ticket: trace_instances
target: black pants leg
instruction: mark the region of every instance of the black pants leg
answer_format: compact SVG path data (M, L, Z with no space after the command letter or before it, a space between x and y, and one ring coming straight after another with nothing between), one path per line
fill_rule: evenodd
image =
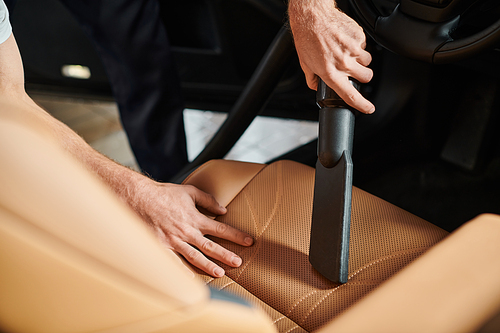
M157 0L61 0L78 20L95 45L106 69L119 109L122 122L139 165L144 172L154 179L167 182L187 161L186 142L182 115L184 104L181 94L180 85L164 26L160 17L159 4Z

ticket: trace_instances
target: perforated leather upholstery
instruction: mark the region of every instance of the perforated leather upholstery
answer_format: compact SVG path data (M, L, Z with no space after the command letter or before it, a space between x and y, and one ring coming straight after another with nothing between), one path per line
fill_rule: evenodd
M353 333L419 333L423 332L462 333L470 332L481 333L500 333L500 215L483 214L465 224L406 267L389 280L323 328L318 333L348 332Z
M224 195L228 210L227 215L216 218L254 236L256 242L251 248L245 248L223 240L216 241L242 257L243 265L238 268L224 267L227 276L221 279L214 279L200 272L200 277L208 284L219 289L228 290L259 304L270 314L280 332L299 332L315 330L338 315L447 235L445 231L415 216L357 188L353 188L353 199L350 250L349 281L343 285L337 285L327 280L314 270L308 260L309 237L314 181L314 169L291 161L280 161L265 167L245 171L239 162L211 161L185 181L213 194L218 198ZM231 186L225 193L224 186L228 165L250 181L237 189ZM210 183L218 183L217 188L212 191ZM211 182L204 182L210 176ZM227 198L233 198L229 203Z

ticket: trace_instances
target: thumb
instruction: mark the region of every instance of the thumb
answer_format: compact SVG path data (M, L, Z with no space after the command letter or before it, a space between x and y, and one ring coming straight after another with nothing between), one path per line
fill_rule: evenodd
M195 188L195 190L193 196L196 205L205 209L211 213L219 215L222 215L226 213L226 208L220 205L213 195L207 193Z
M318 82L318 77L306 64L301 61L300 60L300 65L305 75L306 81L309 88L313 90L317 90Z

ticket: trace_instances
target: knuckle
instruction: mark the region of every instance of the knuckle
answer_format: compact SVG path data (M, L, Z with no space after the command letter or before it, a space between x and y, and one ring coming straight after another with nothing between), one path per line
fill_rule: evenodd
M353 33L353 38L361 42L364 42L366 39L366 37L363 29L358 23L354 21L355 24L351 27L353 27L352 31Z
M354 93L350 92L348 92L345 96L346 102L349 104L350 101L351 103L355 101L356 99L356 95Z
M187 193L192 193L196 191L198 189L194 186L189 184L190 185L185 185L184 189L185 189Z
M187 256L188 260L192 261L196 261L196 259L198 259L200 255L200 254L197 250L193 249L191 249L187 254Z
M226 224L222 223L218 223L216 227L216 233L220 235L225 234L227 232L228 228L228 226Z
M356 32L356 36L357 40L361 43L365 43L366 41L366 37L364 33L362 28L360 27L359 28Z
M202 244L202 250L210 252L214 249L215 245L214 242L208 239Z
M343 56L339 58L337 64L337 68L341 70L346 70L344 69L348 68L350 58L351 57L347 55L343 55Z
M328 66L323 74L319 76L326 82L329 81L334 82L335 86L330 88L334 88L337 86L338 76L338 72L337 68L332 66Z
M365 83L369 82L372 78L373 76L373 72L371 69L367 68L361 73L360 74L358 80L364 83Z
M198 187L197 189L194 185L186 185L186 192L190 194L196 193L198 191Z
M187 239L191 239L194 235L193 230L192 228L186 225L182 225L177 228L179 228L179 232L183 235L181 237L187 240Z
M230 263L234 255L232 255L234 254L228 251L224 251L223 255L222 253L222 258L224 262Z
M371 54L367 52L367 57L366 55L367 59L367 63L370 64L372 60L372 55Z

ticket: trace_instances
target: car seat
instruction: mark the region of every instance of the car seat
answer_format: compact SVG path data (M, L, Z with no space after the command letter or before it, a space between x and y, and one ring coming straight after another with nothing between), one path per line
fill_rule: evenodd
M68 155L52 138L49 132L18 105L3 99L0 106L0 330L10 332L298 332L391 331L474 331L500 310L500 241L500 217L488 215L480 217L449 237L445 231L368 193L355 188L353 194L349 281L344 285L332 284L313 269L307 259L314 170L289 160L266 165L217 160L206 163L184 181L212 194L229 209L227 214L217 219L252 234L255 239L254 246L247 248L216 240L242 257L243 265L238 268L225 267L227 275L216 280L199 272L195 276L182 259L161 247L147 227L93 174Z

